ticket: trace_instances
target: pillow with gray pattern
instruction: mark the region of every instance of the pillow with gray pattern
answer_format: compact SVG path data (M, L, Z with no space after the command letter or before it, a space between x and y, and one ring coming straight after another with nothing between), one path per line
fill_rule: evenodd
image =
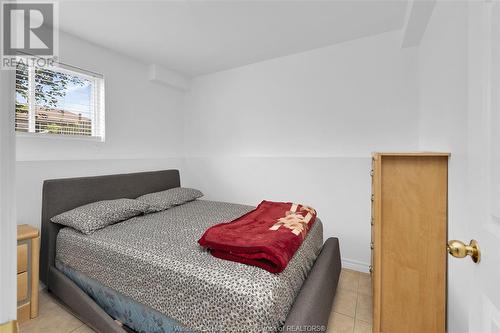
M179 187L174 188L163 191L148 194L138 197L136 200L146 203L150 206L150 212L157 212L165 210L199 198L203 196L202 192L196 189L187 188Z
M148 204L137 200L122 198L124 199L106 200L88 204L60 214L51 218L51 222L71 227L85 234L90 234L96 230L103 228L110 225L139 215L148 212L150 208Z

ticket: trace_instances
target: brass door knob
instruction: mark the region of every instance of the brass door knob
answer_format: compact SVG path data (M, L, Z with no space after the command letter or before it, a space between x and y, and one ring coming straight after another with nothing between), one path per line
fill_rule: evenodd
M447 245L447 249L448 253L457 258L465 258L468 254L475 263L479 263L481 258L481 253L480 249L476 240L471 240L469 245L467 245L461 241L457 240L450 240Z

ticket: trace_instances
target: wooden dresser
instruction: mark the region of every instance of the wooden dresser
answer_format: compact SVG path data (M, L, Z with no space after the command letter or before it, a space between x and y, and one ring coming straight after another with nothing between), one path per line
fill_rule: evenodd
M25 321L38 316L38 300L39 278L39 260L40 238L38 229L28 225L18 225L17 234L17 300L18 304L17 311L17 322L21 323Z
M448 165L449 153L374 153L373 158L372 181L372 199L371 241L372 255L370 268L373 284L373 333L423 332L444 333L446 328L447 211Z

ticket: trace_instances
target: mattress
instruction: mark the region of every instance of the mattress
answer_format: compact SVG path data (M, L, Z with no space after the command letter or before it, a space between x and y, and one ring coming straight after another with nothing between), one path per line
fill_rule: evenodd
M89 236L69 228L64 228L58 233L56 259L61 264L121 294L162 314L192 331L226 332L252 332L275 331L283 324L289 311L323 244L322 225L318 218L303 243L284 271L279 274L272 274L260 268L214 258L196 243L206 228L217 223L232 220L250 211L255 207L214 201L196 200L158 213L136 217L99 230Z
M81 273L67 266L56 260L56 267L74 282L88 295L109 315L136 332L159 333L190 333L193 332L174 320L159 312L120 293L115 290L105 286Z

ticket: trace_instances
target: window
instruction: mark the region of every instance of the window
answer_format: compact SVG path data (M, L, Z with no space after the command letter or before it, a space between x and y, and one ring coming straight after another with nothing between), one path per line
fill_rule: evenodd
M62 65L58 67L45 68L29 66L19 61L16 70L16 106L15 129L18 133L29 133L36 136L59 136L89 138L93 138L104 141L104 87L103 76L78 70Z

